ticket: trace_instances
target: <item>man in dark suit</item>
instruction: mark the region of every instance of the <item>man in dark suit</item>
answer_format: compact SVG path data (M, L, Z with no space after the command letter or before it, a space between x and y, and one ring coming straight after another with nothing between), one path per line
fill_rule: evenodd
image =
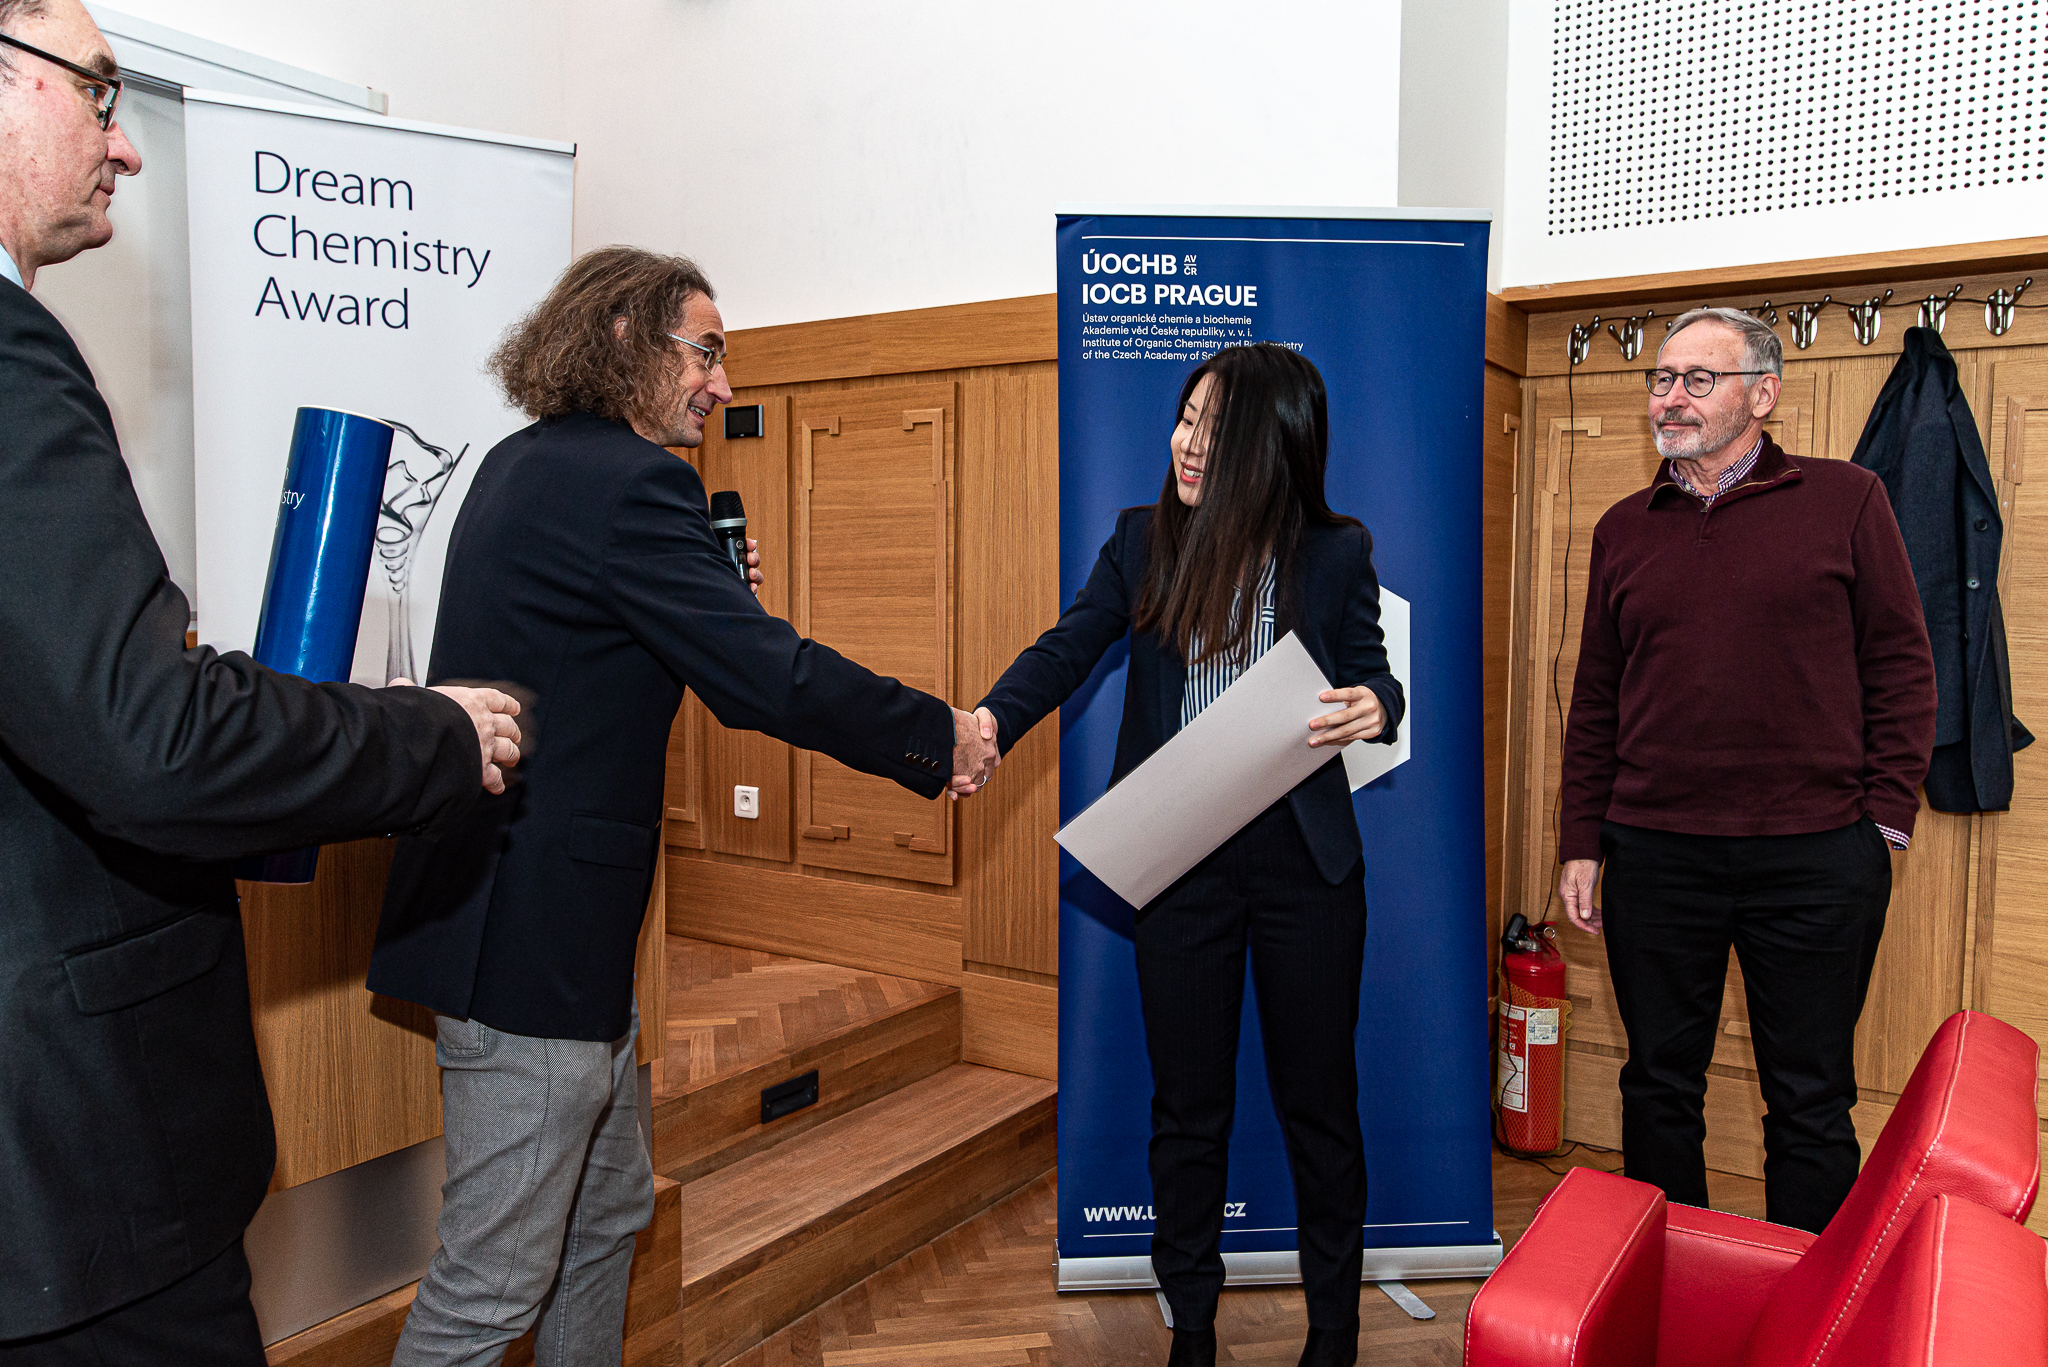
M0 1364L263 1363L240 1236L266 1191L275 1156L272 1124L253 1037L232 857L455 821L517 756L511 699L489 690L366 689L280 677L239 654L184 647L189 605L172 581L136 498L103 399L70 336L27 292L39 270L110 240L107 207L118 177L138 173L141 160L111 115L120 88L112 53L78 0L0 0L0 505L11 520L0 560L0 1058Z
M698 446L712 408L731 398L722 365L726 341L710 283L689 261L616 246L581 257L492 359L510 399L537 422L500 443L482 462L452 533L429 677L507 679L533 690L526 718L535 739L517 787L483 802L453 831L404 841L394 862L369 987L436 1011L448 1166L437 1251L409 1312L396 1363L492 1362L537 1319L541 1361L617 1362L634 1234L652 1218L652 1171L637 1119L633 971L636 939L659 856L666 740L686 686L728 727L760 730L930 796L973 791L994 764L994 748L969 714L854 664L763 611L713 535L697 471L664 448Z

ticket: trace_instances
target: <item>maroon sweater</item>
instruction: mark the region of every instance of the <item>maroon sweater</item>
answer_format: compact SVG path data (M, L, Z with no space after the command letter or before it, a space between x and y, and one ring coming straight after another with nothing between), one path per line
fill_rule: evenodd
M1652 485L1609 508L1594 532L1580 652L1562 758L1560 859L1598 858L1601 820L1684 833L1737 836L1807 833L1843 827L1864 816L1910 835L1933 742L1936 695L1930 647L1910 564L1885 489L1874 474L1843 461L1789 458L1767 437L1752 472L1707 509L1673 480L1666 462Z

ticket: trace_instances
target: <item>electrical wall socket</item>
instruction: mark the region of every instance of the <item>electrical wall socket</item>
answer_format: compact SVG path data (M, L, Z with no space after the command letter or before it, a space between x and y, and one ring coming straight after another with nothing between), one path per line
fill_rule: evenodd
M759 819L760 812L759 789L753 786L736 785L734 789L733 808L735 817L743 819Z

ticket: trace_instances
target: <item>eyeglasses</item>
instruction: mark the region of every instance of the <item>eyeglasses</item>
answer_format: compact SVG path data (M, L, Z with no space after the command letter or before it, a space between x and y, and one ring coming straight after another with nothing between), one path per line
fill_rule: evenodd
M669 337L691 348L701 354L707 372L716 370L725 362L726 352L717 351L677 334L669 333Z
M1719 378L1727 376L1755 376L1775 373L1768 371L1750 370L1721 372L1696 367L1682 373L1685 391L1694 398L1705 398L1713 392ZM1652 395L1662 396L1667 394L1681 377L1680 372L1659 368L1644 371L1647 388Z
M98 123L104 131L110 127L123 87L123 81L49 53L0 32L0 43L41 58L83 79L87 84L81 92L93 106Z

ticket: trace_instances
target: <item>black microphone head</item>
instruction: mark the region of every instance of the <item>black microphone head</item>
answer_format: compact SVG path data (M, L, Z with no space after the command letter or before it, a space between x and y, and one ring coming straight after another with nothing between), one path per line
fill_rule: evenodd
M714 527L728 523L745 524L745 515L740 492L727 490L713 493L710 500L709 516Z

